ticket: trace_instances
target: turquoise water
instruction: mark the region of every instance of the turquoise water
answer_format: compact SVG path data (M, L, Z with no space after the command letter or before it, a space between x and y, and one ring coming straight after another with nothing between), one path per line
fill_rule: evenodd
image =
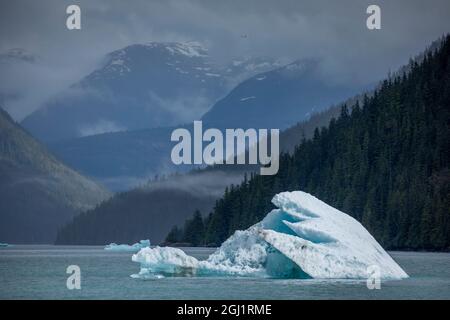
M410 276L407 280L382 282L380 290L368 290L365 281L295 280L233 278L171 278L142 280L129 277L139 271L139 264L131 262L131 253L105 252L102 247L86 246L71 247L67 246L14 246L0 249L0 299L450 299L450 253L391 252L391 254ZM81 290L68 290L66 286L67 275L66 268L70 265L78 265L81 270ZM184 248L185 252L200 259L206 258L213 250L209 248Z

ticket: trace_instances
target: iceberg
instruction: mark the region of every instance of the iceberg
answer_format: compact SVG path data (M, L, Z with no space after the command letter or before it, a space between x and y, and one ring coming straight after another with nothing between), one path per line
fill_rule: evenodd
M148 247L150 247L150 241L148 240L142 240L138 243L136 243L132 245L122 244L111 243L111 244L105 246L104 250L110 251L123 252L137 252L142 249Z
M177 248L166 247L144 248L132 256L132 261L140 263L140 272L135 277L196 276L232 276L286 278L343 279L367 279L375 265L381 279L400 279L409 277L363 226L358 221L346 214L328 205L310 194L299 191L278 193L271 202L278 208L273 210L260 222L243 231L237 231L205 260L200 261Z
M171 247L166 247L144 248L132 256L132 261L140 263L141 267L139 274L132 276L137 277L188 276L227 276L231 275L240 276L266 276L266 271L264 265L269 249L267 244L252 230L238 231L231 237L223 243L221 247L206 260L200 261L193 257L188 255L180 249Z

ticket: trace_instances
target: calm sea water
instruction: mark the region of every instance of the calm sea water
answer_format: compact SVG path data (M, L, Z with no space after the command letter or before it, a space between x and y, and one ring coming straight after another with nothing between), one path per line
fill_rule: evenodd
M0 299L450 299L450 253L390 252L392 256L410 276L407 280L382 282L380 290L368 290L365 281L291 280L236 278L171 278L144 280L131 278L130 275L139 271L139 265L131 261L131 253L116 253L104 251L102 247L86 246L15 246L0 249ZM78 265L81 269L81 290L67 290L66 285L66 268L70 265ZM209 248L184 248L185 252L200 259L206 258L213 250Z

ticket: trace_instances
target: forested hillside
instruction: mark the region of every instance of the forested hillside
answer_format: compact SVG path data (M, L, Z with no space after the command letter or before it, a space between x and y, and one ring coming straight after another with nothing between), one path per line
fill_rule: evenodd
M98 204L110 196L109 192L94 182L68 167L48 152L46 148L36 140L11 118L7 112L0 108L0 242L17 243L51 243L55 240L57 229L70 220L73 216Z
M279 191L302 190L310 193L331 205L355 217L388 249L411 249L446 250L450 249L450 66L450 36L447 36L436 50L430 50L421 61L413 63L407 73L387 79L374 94L351 106L344 105L338 119L331 120L329 127L316 130L313 139L303 141L291 155L283 154L280 160L280 170L276 176L265 176L253 175L238 186L232 186L227 189L222 199L218 200L212 213L199 224L198 215L186 223L184 230L171 232L169 240L183 241L190 240L193 234L201 233L200 240L196 238L197 245L218 245L238 229L244 229L260 220L272 207L270 200Z

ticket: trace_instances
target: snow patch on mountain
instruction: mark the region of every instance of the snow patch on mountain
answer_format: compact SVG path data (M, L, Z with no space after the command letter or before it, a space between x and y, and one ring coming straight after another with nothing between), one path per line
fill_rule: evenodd
M244 102L248 100L254 99L257 97L253 96L248 96L250 97L245 97L240 99L241 102Z
M173 43L169 45L166 46L166 49L172 54L180 54L184 55L188 57L205 57L209 54L207 54L207 50L198 42L188 42L184 43Z

